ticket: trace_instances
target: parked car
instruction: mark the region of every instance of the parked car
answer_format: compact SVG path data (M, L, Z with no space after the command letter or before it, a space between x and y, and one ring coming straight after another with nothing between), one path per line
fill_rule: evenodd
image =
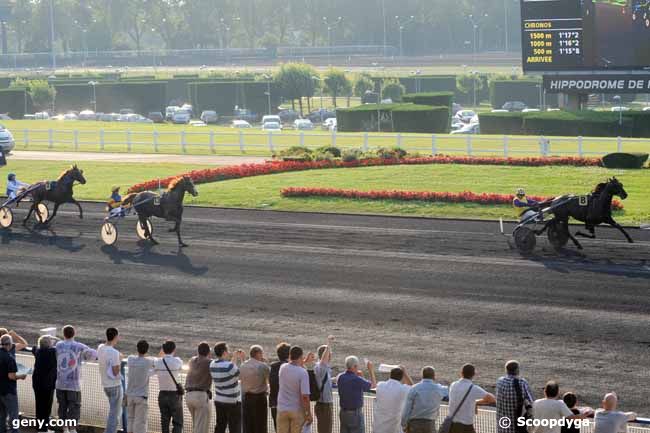
M113 114L115 113L105 113L101 114L98 120L104 122L112 122L113 120Z
M152 122L157 123L164 123L165 119L162 113L160 112L149 112L148 115L148 117Z
M87 121L92 121L96 120L95 113L94 111L90 110L83 110L79 113L78 118L78 120Z
M650 111L650 106L647 106L643 108L642 111Z
M493 109L492 108L491 113L506 113L509 111L505 109Z
M204 121L200 120L192 120L189 122L189 126L194 127L206 127L207 125Z
M314 123L321 123L328 119L336 117L336 112L331 110L323 109L319 109L311 112L307 117L307 118Z
M15 141L13 136L11 132L2 125L0 125L0 148L3 153L8 153L14 149L15 145Z
M79 118L77 114L73 112L69 112L71 113L67 113L63 116L63 120L68 121L77 121Z
M33 114L24 114L23 116L23 120L35 120L35 115Z
M542 110L535 108L527 108L522 110L522 113L539 112Z
M47 112L38 112L34 114L34 119L39 120L49 120L50 118L49 113Z
M258 116L254 113L253 113L248 109L242 109L236 108L233 113L235 118L238 120L244 120L248 122L255 122L258 118Z
M124 108L119 110L119 114L125 115L130 114L134 114L134 109Z
M4 114L0 114L0 120L12 120L12 118L6 113L2 113Z
M277 122L270 121L263 124L262 129L264 131L276 132L280 132L282 129L282 125L278 122Z
M294 128L298 130L313 130L314 128L314 124L308 119L296 119L294 122Z
M456 113L455 118L465 123L469 123L474 116L476 116L476 113L472 110L461 110Z
M193 116L193 106L190 104L183 104L180 108L180 110L182 110L186 111L190 113L190 116Z
M180 109L180 107L176 106L167 106L165 112L165 119L169 121L171 121L174 113Z
M218 113L217 115L216 111L210 110L206 110L201 113L200 120L207 124L215 124L218 122L219 118Z
M451 130L454 131L455 131L462 128L467 125L467 124L458 119L459 118L453 117L451 123Z
M278 115L283 123L293 123L295 120L300 118L300 117L299 113L294 110L288 109L284 110L281 110L278 114Z
M473 124L467 124L461 128L451 132L452 135L460 134L464 135L475 134L480 134L480 125L477 123Z
M172 118L172 122L175 124L187 124L191 120L191 116L190 112L183 110L178 110L173 114Z
M238 119L232 121L231 127L234 128L244 129L251 128L251 124L248 122L244 120Z
M334 131L337 129L337 121L336 117L332 117L334 118L329 118L325 120L322 124L321 128L325 130Z
M625 106L615 106L611 108L611 112L625 112L630 110L630 108Z
M264 124L270 122L275 122L280 124L281 125L282 125L282 121L279 115L264 115L262 118L262 122L260 123Z
M519 111L519 112L527 108L526 104L520 101L509 101L505 103L504 103L502 107L502 109L506 110L510 112L515 112Z
M150 119L146 117L139 114L129 114L127 120L128 122L139 123L152 123L154 122Z
M463 108L460 104L456 103L452 103L452 116L455 116L458 111L463 110Z

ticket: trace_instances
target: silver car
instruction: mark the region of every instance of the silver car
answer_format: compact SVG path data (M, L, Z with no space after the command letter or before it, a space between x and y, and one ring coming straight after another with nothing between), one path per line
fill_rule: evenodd
M15 141L13 136L11 132L7 129L4 126L0 125L0 149L3 153L7 153L13 150L15 146Z

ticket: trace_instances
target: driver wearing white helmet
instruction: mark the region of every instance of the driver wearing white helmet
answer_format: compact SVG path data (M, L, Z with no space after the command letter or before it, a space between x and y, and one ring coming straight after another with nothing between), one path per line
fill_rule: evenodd
M16 179L15 173L8 173L8 179L7 183L6 194L9 199L14 199L20 191L28 187L30 185L20 181Z

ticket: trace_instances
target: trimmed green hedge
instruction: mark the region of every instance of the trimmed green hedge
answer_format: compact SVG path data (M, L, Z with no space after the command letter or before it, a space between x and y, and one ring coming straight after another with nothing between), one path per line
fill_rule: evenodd
M116 112L123 108L129 108L138 113L146 114L151 111L164 111L166 100L166 81L160 81L144 82L129 81L125 82L99 82L96 86L97 112ZM73 110L92 109L93 90L91 85L86 84L58 84L54 86L57 92L55 103L56 111L61 112Z
M540 112L526 113L524 116L523 129L524 133L532 135L567 136L590 136L594 137L601 136L605 137L626 136L630 136L632 131L632 119L625 117L623 119L623 125L619 127L619 113L586 111L573 112L565 111L557 111L555 112Z
M193 82L188 84L189 96L195 111L199 113L204 110L215 110L218 114L227 116L232 115L235 106L248 109L257 114L266 114L268 110L268 97L266 94L268 87L267 82L243 81L209 81L207 82ZM271 103L272 109L278 106L280 101L280 96L277 88L274 83L271 83Z
M542 83L538 80L491 80L489 83L489 94L490 102L493 108L501 109L505 102L512 101L520 101L525 103L528 107L535 108L539 108L540 93L540 89L536 87Z
M14 119L22 119L25 113L25 108L29 114L33 110L31 98L24 88L13 88L9 89L0 89L0 113L6 113Z
M615 169L641 169L648 159L649 155L648 153L612 153L603 157L603 164L606 168Z
M479 118L481 133L485 134L504 135L515 135L522 134L523 128L524 113L516 112L510 112L508 113L479 113Z
M412 104L368 104L357 107L337 110L337 130L344 132L378 131L378 114L382 131L393 132L430 133L446 133L449 129L449 108Z
M429 92L427 93L411 93L403 95L402 101L406 103L410 103L422 105L451 107L453 102L454 94L453 92Z

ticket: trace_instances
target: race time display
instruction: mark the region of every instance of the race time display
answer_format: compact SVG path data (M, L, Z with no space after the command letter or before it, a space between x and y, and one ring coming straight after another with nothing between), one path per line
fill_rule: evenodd
M650 67L650 1L644 0L521 0L522 30L522 64L526 72L598 70L637 70Z

